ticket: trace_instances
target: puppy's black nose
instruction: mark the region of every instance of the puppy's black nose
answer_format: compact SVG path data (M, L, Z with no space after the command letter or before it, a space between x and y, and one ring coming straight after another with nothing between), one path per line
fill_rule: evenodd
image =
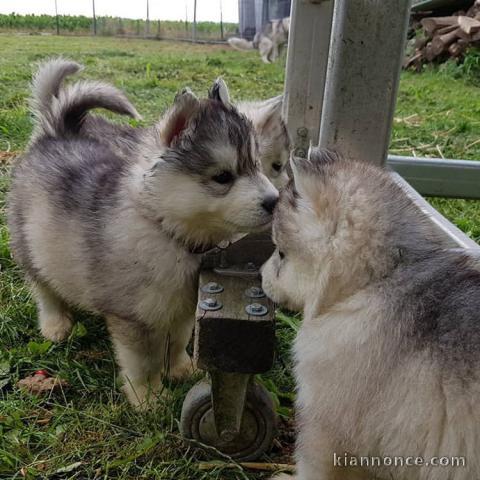
M270 196L265 198L262 204L262 207L270 214L272 214L278 200L278 196Z

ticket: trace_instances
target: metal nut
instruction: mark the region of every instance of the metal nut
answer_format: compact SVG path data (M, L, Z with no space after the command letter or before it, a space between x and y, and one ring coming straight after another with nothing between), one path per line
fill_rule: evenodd
M262 298L266 296L262 288L257 286L253 286L251 287L245 291L245 295L249 298Z
M223 292L224 288L223 286L215 282L208 282L208 283L204 285L201 289L202 292L207 293L214 294Z
M308 129L305 127L301 127L297 129L297 132L298 136L303 137L307 137L308 133Z
M296 150L295 148L295 154L297 157L306 158L307 153L305 149L301 148L297 148Z
M245 309L247 313L248 314L254 316L263 316L267 314L269 309L265 306L261 304L257 303L253 303L246 306Z
M223 307L222 303L217 300L213 298L206 298L199 303L200 308L207 311L215 311L220 309Z

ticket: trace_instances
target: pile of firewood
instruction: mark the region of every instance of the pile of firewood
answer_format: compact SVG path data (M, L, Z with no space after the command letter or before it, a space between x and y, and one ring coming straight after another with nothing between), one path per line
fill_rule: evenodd
M460 11L455 13L451 16L436 17L432 16L421 19L419 23L423 31L423 35L417 35L413 42L413 53L407 57L404 63L404 68L414 68L419 70L424 63L429 63L433 61L444 61L449 58L461 58L469 46L480 46L480 0L476 0L472 6L466 11Z

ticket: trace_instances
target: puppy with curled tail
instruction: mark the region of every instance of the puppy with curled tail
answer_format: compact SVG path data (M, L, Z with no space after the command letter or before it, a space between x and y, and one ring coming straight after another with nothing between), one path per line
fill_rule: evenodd
M35 77L32 105L36 122L32 139L27 150L14 167L8 203L8 220L13 255L32 286L38 308L39 325L44 336L55 341L65 339L72 326L71 308L76 307L103 315L110 331L127 397L132 404L144 407L162 390L162 376L179 377L192 371L192 363L185 350L192 332L201 253L240 234L268 228L279 193L261 170L254 130L251 122L232 105L225 82L220 79L214 82L208 98L198 99L188 88L179 92L169 109L154 126L145 128L116 124L90 112L98 107L139 118L138 113L122 92L111 86L89 81L66 85L65 78L81 70L79 65L63 58L44 63Z

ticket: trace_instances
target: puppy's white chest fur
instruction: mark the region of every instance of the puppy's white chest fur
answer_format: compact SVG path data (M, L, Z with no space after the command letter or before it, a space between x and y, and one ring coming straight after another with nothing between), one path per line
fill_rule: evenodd
M116 261L115 268L120 288L129 288L129 283L135 294L134 304L135 315L144 322L152 326L160 322L164 325L168 325L170 321L181 313L187 311L193 314L193 309L200 256L191 254L176 241L171 238L157 225L139 215L134 209L124 212L124 221L113 224L109 227L109 237L113 239L112 255ZM121 278L122 271L126 278Z
M296 373L300 382L299 389L299 405L322 405L323 411L328 410L327 417L333 414L345 395L352 390L359 392L364 388L362 370L370 361L370 355L374 355L375 345L368 346L372 341L372 332L378 327L378 322L372 311L372 315L365 315L366 311L371 309L359 298L351 301L342 308L313 318L305 318L296 339L295 344Z

